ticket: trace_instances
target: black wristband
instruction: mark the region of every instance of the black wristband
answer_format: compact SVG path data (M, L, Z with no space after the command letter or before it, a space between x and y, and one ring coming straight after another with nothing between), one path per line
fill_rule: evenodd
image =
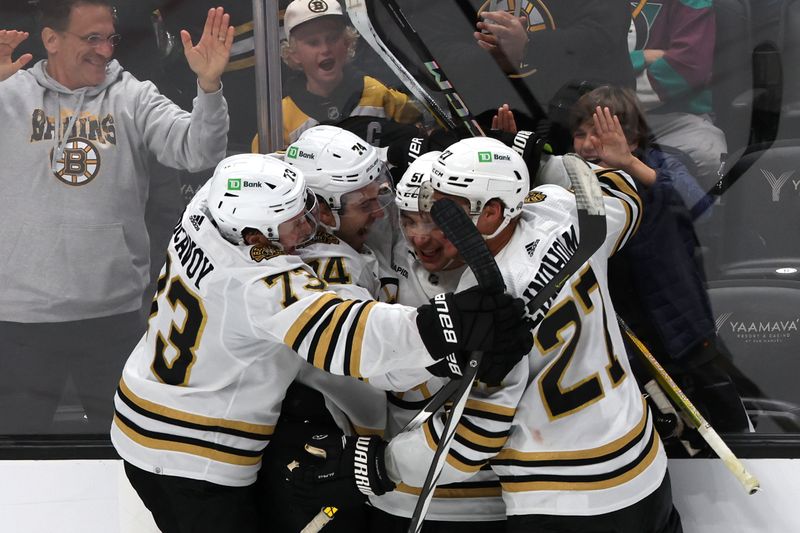
M396 484L390 479L386 470L384 455L387 443L380 438L372 436L373 437L357 437L355 444L353 462L353 469L356 486L361 493L369 496L374 495L379 496L394 489Z

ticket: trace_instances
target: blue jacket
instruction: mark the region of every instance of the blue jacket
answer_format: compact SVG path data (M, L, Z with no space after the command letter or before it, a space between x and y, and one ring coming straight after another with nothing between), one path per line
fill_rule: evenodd
M656 171L657 177L655 185L641 191L644 215L638 232L629 242L616 259L611 261L614 303L620 313L652 348L655 354L679 360L701 341L714 336L714 323L710 304L704 285L704 274L697 253L698 244L689 210L683 198L704 198L702 191L684 165L674 156L652 148L645 152L643 161Z

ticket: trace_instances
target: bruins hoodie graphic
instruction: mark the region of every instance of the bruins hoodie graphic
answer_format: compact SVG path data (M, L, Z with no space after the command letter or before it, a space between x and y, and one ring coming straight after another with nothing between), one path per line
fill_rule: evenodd
M205 94L199 88L191 115L163 96L151 82L137 80L114 60L109 63L104 83L70 91L46 73L46 59L0 83L0 123L5 130L0 143L0 181L2 188L0 203L4 224L0 225L0 320L18 322L60 322L120 314L138 309L149 274L149 243L144 220L150 174L147 162L155 159L166 166L193 171L211 167L225 156L228 126L227 105L221 91Z

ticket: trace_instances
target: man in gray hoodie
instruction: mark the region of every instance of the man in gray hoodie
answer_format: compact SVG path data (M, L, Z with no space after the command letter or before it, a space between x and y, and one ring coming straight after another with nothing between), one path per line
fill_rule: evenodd
M181 33L186 60L198 79L198 91L191 114L160 94L154 84L137 80L111 58L120 37L115 31L114 9L108 0L40 0L41 36L48 57L25 71L21 68L33 58L27 53L12 62L14 49L29 36L26 32L0 30L0 122L5 130L0 143L0 211L4 223L0 225L0 434L48 433L69 375L76 386L87 420L74 432L105 433L111 421L114 393L123 364L145 328L141 298L149 279L149 245L144 216L149 187L148 161L155 159L167 166L196 172L211 167L225 157L229 120L220 77L228 62L234 31L222 7L209 10L202 36L196 45L187 31Z

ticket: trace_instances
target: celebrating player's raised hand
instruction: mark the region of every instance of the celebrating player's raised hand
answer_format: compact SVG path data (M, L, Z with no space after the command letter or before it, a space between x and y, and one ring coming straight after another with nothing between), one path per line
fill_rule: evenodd
M15 30L0 30L0 81L7 79L23 67L33 58L32 54L28 53L22 55L16 61L12 61L12 55L17 46L29 36L29 32L23 32Z
M234 28L229 25L230 15L224 12L223 7L217 7L209 10L202 35L198 43L193 45L189 31L181 30L181 40L183 44L185 56L192 71L197 74L200 87L206 92L213 92L219 89L221 84L220 78L229 60L233 40Z

